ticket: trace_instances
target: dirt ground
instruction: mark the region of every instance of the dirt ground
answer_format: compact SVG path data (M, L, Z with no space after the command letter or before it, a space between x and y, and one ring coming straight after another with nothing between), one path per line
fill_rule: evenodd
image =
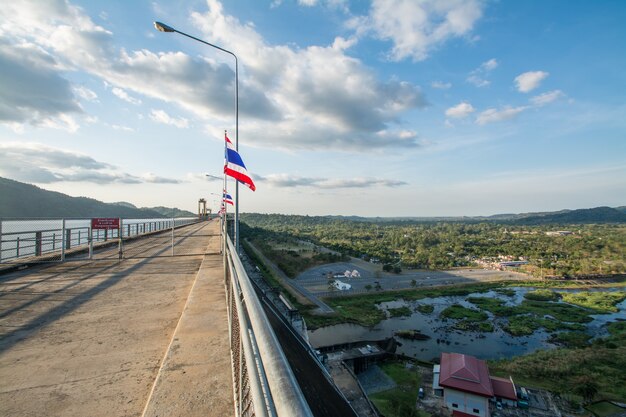
M507 271L487 270L479 268L456 269L440 271L408 270L398 274L382 272L382 267L378 264L373 264L353 258L350 262L332 263L309 269L296 277L296 282L312 293L324 296L340 296L352 293L368 293L367 286L375 287L378 282L383 290L391 290L415 288L433 286L505 280L528 280L533 278L524 274L513 271ZM341 278L342 282L350 284L352 289L345 291L329 291L327 273L336 274L355 269L361 274L359 278Z
M142 416L153 387L159 387L157 377L162 364L167 366L171 348L181 348L173 338L182 315L194 283L197 290L223 292L210 301L222 306L214 312L222 322L226 320L220 257L215 252L219 246L216 224L203 222L198 228L195 238L180 242L181 253L198 253L197 246L208 249L206 258L217 258L217 262L206 267L210 269L220 267L215 275L200 281L198 272L205 256L199 255L157 258L72 262L28 269L0 276L0 416ZM205 346L196 346L206 352L200 359L190 354L188 364L210 364L214 357L222 357L219 369L212 371L212 376L222 381L217 385L212 381L182 380L193 387L192 393L205 392L206 398L175 397L170 405L178 406L161 415L196 415L182 410L204 406L204 415L221 415L232 414L232 380L229 354L222 339L215 350ZM219 403L218 414L206 412L215 402ZM179 338L193 348L193 342L183 334ZM228 331L219 330L228 345ZM209 279L217 280L212 287L206 283Z

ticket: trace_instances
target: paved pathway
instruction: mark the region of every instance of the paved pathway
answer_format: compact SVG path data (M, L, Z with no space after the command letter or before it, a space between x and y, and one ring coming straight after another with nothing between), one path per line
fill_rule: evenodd
M222 265L219 249L218 224L211 222L187 227L193 238L178 237L177 253L207 253L200 255L135 259L68 262L0 275L0 416L222 416L233 415L232 383ZM146 245L146 240L140 239L127 245ZM162 238L164 254L169 254L167 244Z

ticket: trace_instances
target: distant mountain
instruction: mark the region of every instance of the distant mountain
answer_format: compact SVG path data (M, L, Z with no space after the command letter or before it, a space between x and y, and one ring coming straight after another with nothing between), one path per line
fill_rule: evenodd
M193 217L197 215L187 210L183 210L176 208L172 208L161 206L156 207L142 207L141 210L150 210L158 213L162 216L167 217ZM137 207L131 203L125 202L116 202L111 204L127 207L133 208L137 209Z
M189 211L176 208L170 208L162 206L157 206L159 207L143 208L141 209L147 209L155 211L165 217L193 217L197 215Z
M511 223L525 225L560 224L621 223L626 223L626 212L615 208L605 207L599 207L588 209L566 210L557 212L533 214L516 218L509 220Z
M72 197L62 193L44 190L36 186L0 177L0 218L79 218L103 217L142 218L151 218L172 217L172 212L176 213L174 217L180 217L181 213L185 216L194 216L193 213L176 209L168 209L161 207L153 209L145 208L140 209L129 203L124 202L114 203L105 203L94 199L83 197ZM167 216L163 214L161 209L167 210Z
M117 205L125 207L134 208L136 209L137 207L131 203L125 202L121 201L123 202L114 202L109 204Z
M579 209L573 210L567 209L551 212L535 212L515 214L511 213L486 216L414 217L388 217L384 218L378 217L340 216L326 216L327 218L352 221L367 222L405 222L409 221L416 222L488 222L508 224L529 225L556 224L580 224L603 223L626 223L626 206L622 206L616 208L604 207L600 207L588 209Z
M579 209L573 210L567 209L551 212L535 212L514 214L510 213L487 216L413 217L384 217L336 216L324 216L327 218L332 219L362 222L453 222L487 222L522 225L567 224L626 223L626 206L621 206L616 208L604 207L600 207L588 209Z

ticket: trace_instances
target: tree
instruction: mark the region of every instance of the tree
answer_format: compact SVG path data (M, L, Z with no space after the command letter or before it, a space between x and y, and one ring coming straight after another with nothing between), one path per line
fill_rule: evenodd
M410 283L411 287L415 288L417 285L417 281L414 279L412 279Z
M596 381L592 377L585 375L580 377L575 380L574 393L583 397L584 403L590 403L598 393L599 387Z
M369 292L370 291L371 291L373 287L371 286L373 285L368 284L364 286L365 290Z

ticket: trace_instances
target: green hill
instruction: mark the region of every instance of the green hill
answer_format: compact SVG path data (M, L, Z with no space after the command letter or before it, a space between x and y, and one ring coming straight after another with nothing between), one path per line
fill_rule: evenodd
M194 214L186 211L161 207L153 209L145 208L137 208L129 203L105 203L91 198L81 197L72 197L62 193L44 190L36 186L0 177L0 218L80 218L103 217L142 218L152 218L171 217L174 211L175 217L186 216L194 216ZM166 216L163 209L168 210Z
M544 213L511 220L512 223L523 225L561 224L590 224L613 223L626 223L626 213L617 209L608 207L599 207L588 209L566 210L558 212Z

